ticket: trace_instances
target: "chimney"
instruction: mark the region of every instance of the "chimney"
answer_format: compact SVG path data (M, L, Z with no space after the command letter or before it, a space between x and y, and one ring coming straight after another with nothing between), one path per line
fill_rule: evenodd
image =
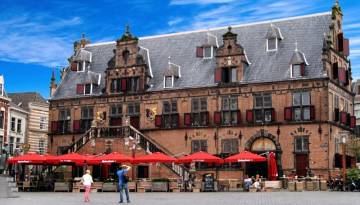
M54 94L56 90L57 86L55 76L54 70L53 69L50 83L50 96L51 98Z

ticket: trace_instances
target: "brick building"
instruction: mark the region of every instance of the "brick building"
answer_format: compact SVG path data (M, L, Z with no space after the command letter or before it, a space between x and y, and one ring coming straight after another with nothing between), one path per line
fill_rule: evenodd
M174 156L179 156L201 150L224 157L245 150L261 154L271 151L276 153L279 175L288 174L294 171L301 176L305 175L308 167L317 175L327 176L338 171L340 155L339 144L340 133L347 130L350 136L356 123L353 114L353 101L354 95L351 91L351 68L349 60L349 42L342 30L342 12L337 2L331 12L253 23L229 27L137 38L127 28L122 37L114 42L92 44L85 37L74 43L74 54L70 59L70 65L62 72L61 83L57 86L53 78L50 88L51 94L50 107L49 152L54 153L76 151L83 153L100 153L115 151L131 154L128 135L135 139L141 149L136 149L136 155L158 150ZM266 163L249 164L246 169L240 164L225 164L220 166L196 163L198 173L215 173L220 178L241 178L243 173L267 175ZM165 172L182 175L183 167L171 166L161 167L161 172L156 172L157 168L140 165L135 169L138 178L157 177Z

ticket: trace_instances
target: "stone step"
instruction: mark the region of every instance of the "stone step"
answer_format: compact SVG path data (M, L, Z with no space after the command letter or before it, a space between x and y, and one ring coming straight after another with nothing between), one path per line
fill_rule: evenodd
M8 187L17 187L17 184L14 182L8 182Z

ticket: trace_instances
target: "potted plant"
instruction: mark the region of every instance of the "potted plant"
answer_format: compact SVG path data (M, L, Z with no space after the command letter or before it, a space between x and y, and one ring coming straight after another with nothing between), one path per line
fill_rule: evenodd
M166 192L168 191L169 179L165 178L156 178L158 179L153 179L152 182L152 191L162 191Z

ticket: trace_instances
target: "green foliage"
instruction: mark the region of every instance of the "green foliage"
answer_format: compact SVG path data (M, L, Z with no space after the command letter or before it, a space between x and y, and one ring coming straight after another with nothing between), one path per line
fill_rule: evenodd
M353 180L359 180L360 178L360 169L356 168L351 168L353 169L348 169L347 171L347 175L346 175L348 179Z

